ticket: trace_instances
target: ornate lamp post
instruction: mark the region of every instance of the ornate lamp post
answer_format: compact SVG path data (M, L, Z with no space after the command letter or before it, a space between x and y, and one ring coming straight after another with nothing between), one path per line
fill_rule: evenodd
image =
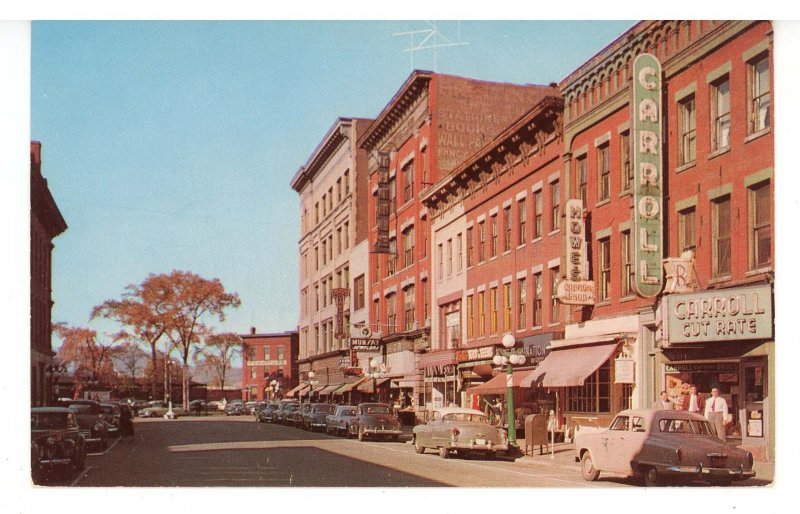
M59 359L53 359L52 364L48 365L45 369L47 380L46 398L44 400L45 404L51 403L57 400L59 396L59 389L58 380L59 376L67 371L66 365L60 363Z
M273 379L269 384L271 389L272 395L272 399L274 399L279 396L278 395L280 388L280 384L277 380Z
M515 337L511 334L505 334L502 339L502 345L506 350L496 354L493 359L494 364L499 367L506 366L506 382L507 386L506 395L507 416L508 428L508 438L509 446L517 453L518 447L516 438L515 419L513 396L513 374L512 365L523 365L526 360L525 356L518 353L513 349L516 343Z
M309 385L309 390L308 394L309 400L310 402L310 397L311 393L310 389L315 386L319 383L317 380L314 380L315 375L315 371L309 371L307 375L307 380L303 382ZM301 393L301 402L302 404L302 399L305 395Z
M377 379L382 377L384 374L380 368L380 363L374 358L369 360L369 368L366 374L367 377L373 379L373 392L378 398L378 402L380 399L377 389Z

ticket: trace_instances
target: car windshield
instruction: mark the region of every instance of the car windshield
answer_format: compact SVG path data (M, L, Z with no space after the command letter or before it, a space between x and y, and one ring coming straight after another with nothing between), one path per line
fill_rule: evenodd
M352 408L350 409L343 409L340 413L341 416L355 416L356 414L356 409Z
M661 419L659 422L659 431L666 433L678 433L693 434L712 435L712 431L709 422L704 420L670 419Z
M366 414L389 414L389 410L388 406L370 406L366 408Z
M320 405L316 407L315 412L320 413L322 413L331 414L335 412L335 406L333 405Z
M470 413L450 413L443 416L443 420L446 421L471 422L488 422L488 418L484 414Z
M33 413L31 416L31 428L35 430L62 429L67 427L67 415L63 413Z

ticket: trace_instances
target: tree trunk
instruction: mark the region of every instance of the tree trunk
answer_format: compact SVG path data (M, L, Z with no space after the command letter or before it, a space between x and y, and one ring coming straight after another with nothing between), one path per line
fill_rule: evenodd
M151 343L151 358L152 368L150 390L150 399L156 399L156 394L158 382L158 379L156 371L157 369L157 356L156 347L155 343Z
M188 366L185 362L182 368L182 389L183 409L188 411L189 397L189 381Z

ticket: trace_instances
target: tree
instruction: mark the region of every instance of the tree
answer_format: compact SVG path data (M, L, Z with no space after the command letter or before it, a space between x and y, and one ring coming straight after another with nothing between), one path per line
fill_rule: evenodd
M179 354L182 361L182 380L183 408L188 409L189 378L188 369L190 353L193 346L200 342L202 336L208 329L203 320L207 318L216 318L221 322L225 320L225 308L240 306L241 302L237 293L227 293L219 279L206 279L195 274L176 270L169 274L151 274L142 284L138 292L144 304L149 307L153 315L152 320L154 326L171 341L170 350L174 348Z
M151 368L157 367L157 343L165 333L155 321L156 315L150 305L146 304L142 295L143 285L129 285L121 300L108 300L93 308L90 319L101 317L116 321L129 329L124 333L127 340L138 340L150 347ZM157 386L159 382L157 376L150 376L150 396L155 398Z
M124 339L124 342L115 350L115 361L121 366L124 371L130 378L130 383L128 389L130 396L135 396L136 384L136 376L137 370L143 370L145 365L140 362L147 355L141 347L139 343L135 340L129 339ZM118 335L124 338L124 332Z
M62 343L58 350L59 360L72 369L74 385L73 398L79 398L87 380L95 381L100 385L111 388L116 387L117 377L112 361L114 350L113 343L103 343L98 340L97 331L84 327L71 327L62 322L53 324L53 331L62 339Z
M197 364L210 370L222 390L224 390L227 371L231 368L232 361L236 352L242 348L243 342L240 336L234 333L226 332L227 333L211 334L205 338L205 347L197 353Z

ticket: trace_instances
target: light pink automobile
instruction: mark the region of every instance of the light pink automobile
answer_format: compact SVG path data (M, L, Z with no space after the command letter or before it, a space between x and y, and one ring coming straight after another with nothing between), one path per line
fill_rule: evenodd
M597 480L601 472L610 472L643 478L645 485L656 485L668 478L690 480L699 479L718 485L729 485L734 480L744 480L754 477L752 454L739 448L731 447L721 441L714 435L710 423L701 415L683 411L669 410L643 409L622 411L613 420L608 430L577 435L575 439L576 451L576 461L580 461L583 478L589 481Z

